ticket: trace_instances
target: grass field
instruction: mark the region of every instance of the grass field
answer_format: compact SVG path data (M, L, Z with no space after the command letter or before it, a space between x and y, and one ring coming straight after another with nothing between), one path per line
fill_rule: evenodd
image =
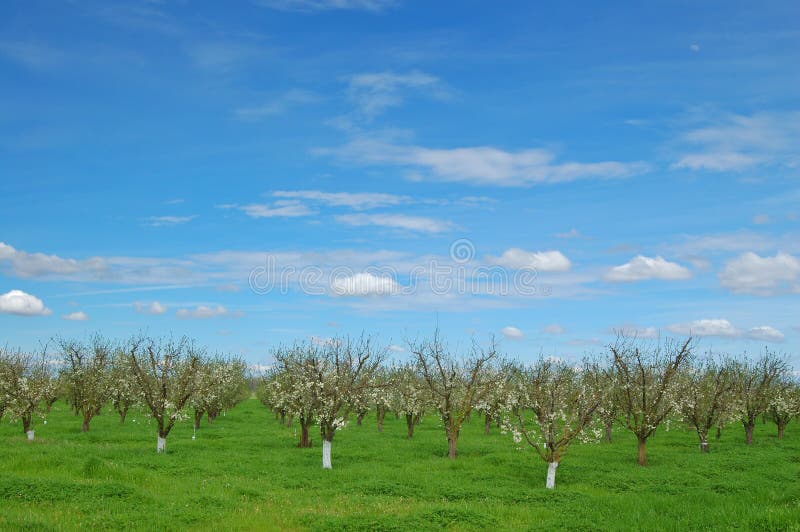
M531 450L517 451L509 438L496 431L484 437L482 420L476 418L463 430L457 461L447 460L444 434L434 415L425 418L412 441L405 438L405 423L388 416L383 433L378 435L374 418L365 420L361 428L352 423L336 435L333 446L333 471L322 471L318 436L312 449L297 449L294 429L281 427L269 412L252 398L209 426L204 423L193 442L190 422L179 424L168 437L166 455L155 454L155 427L143 416L131 414L123 427L111 410L93 420L90 433L80 434L80 421L60 402L55 405L46 425L36 424L36 442L26 442L20 424L0 424L0 528L13 529L135 528L140 529L306 529L329 530L454 528L458 529L745 529L800 530L800 426L789 424L785 441L776 440L774 424L758 425L753 447L744 446L742 426L731 425L707 456L699 454L695 435L682 429L656 433L648 446L650 467L637 467L635 438L617 428L614 444L574 445L560 466L554 492L544 490L546 466Z

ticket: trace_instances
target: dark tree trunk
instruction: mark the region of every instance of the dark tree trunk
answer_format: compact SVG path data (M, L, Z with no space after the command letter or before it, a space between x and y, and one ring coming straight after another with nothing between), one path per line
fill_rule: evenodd
M490 434L491 425L492 419L491 415L488 413L485 414L484 431L484 435L486 435Z
M362 426L362 422L366 414L364 413L359 413L357 416L357 426Z
M280 410L280 421L281 425L285 425L286 419L286 412L282 410L281 412Z
M753 442L754 422L750 422L745 424L745 431L746 439L745 437L746 443L747 445L751 445Z
M778 439L783 439L784 437L785 424L778 424L778 431L777 435Z
M120 422L120 424L124 424L126 419L128 408L124 408L119 410Z
M721 437L721 428L722 427L718 426L716 428L716 438L718 441Z
M647 466L646 447L646 438L638 437L638 464L641 466Z
M380 408L377 410L377 414L378 432L382 433L383 428L383 424L386 413L386 412L385 408Z
M194 429L196 430L200 429L201 422L204 412L200 410L195 409L194 414Z
M23 414L22 418L23 426L23 432L26 433L30 430L32 422L32 414Z
M700 441L700 449L701 453L708 453L709 451L709 446L706 435L702 435Z
M410 414L406 414L407 432L407 436L409 439L414 437L413 436L415 423L414 420L414 416Z
M614 422L605 424L605 442L610 443L612 442L613 427L613 423Z
M457 453L457 438L452 437L448 437L448 457L452 460L456 459Z
M81 430L81 432L88 432L91 419L91 416L85 413L84 412L82 425Z
M311 420L306 421L306 419L302 416L300 417L301 429L301 434L300 441L297 447L304 448L311 448L312 444L309 438L309 429L311 424Z

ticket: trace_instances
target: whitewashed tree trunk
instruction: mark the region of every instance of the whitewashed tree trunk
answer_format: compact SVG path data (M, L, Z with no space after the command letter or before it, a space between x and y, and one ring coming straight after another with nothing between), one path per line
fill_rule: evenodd
M323 439L322 450L322 465L323 469L332 469L331 456L331 448L332 442Z
M157 442L157 452L160 453L165 452L166 443L166 439L159 436L158 435Z
M34 441L34 430L30 430L26 432L28 442L29 441Z
M558 462L549 462L546 483L546 489L554 489L555 485L556 470L558 466Z

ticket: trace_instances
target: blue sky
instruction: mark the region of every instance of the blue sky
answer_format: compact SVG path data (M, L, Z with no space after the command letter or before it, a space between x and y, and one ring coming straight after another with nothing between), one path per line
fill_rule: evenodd
M190 335L209 346L268 364L269 346L298 339L370 332L402 353L403 338L429 334L436 325L461 349L496 334L508 354L525 359L543 352L567 358L601 350L620 329L646 337L695 334L702 348L738 353L769 348L800 358L800 148L800 6L795 2L655 2L557 3L409 2L382 0L268 0L219 3L164 0L135 2L6 2L0 8L0 333L9 346L31 347L55 335L78 336L98 331L120 339L136 332Z

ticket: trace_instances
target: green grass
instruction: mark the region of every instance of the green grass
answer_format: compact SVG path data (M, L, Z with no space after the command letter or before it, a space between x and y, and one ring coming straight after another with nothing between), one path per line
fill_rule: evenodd
M531 450L518 451L510 439L493 428L489 436L482 435L483 421L477 418L463 429L457 461L447 460L444 433L433 415L422 421L413 440L406 440L404 422L388 415L382 435L377 433L374 417L358 428L353 422L337 434L333 444L333 471L322 471L318 434L311 449L296 449L295 429L282 427L256 400L248 400L210 426L204 423L193 442L190 422L179 423L168 437L166 455L155 454L155 426L143 416L131 414L123 427L111 410L93 420L90 433L80 434L80 420L58 402L45 425L36 424L36 442L26 442L20 424L0 424L0 526L4 529L81 529L112 528L161 529L252 529L385 530L446 528L457 529L665 529L672 530L723 529L800 530L800 426L790 423L785 440L776 440L774 424L758 425L754 446L744 446L742 427L731 425L719 442L712 439L712 453L701 455L694 434L684 430L660 431L648 444L649 467L636 466L636 439L617 428L613 444L573 445L559 469L554 492L544 490L546 466Z

